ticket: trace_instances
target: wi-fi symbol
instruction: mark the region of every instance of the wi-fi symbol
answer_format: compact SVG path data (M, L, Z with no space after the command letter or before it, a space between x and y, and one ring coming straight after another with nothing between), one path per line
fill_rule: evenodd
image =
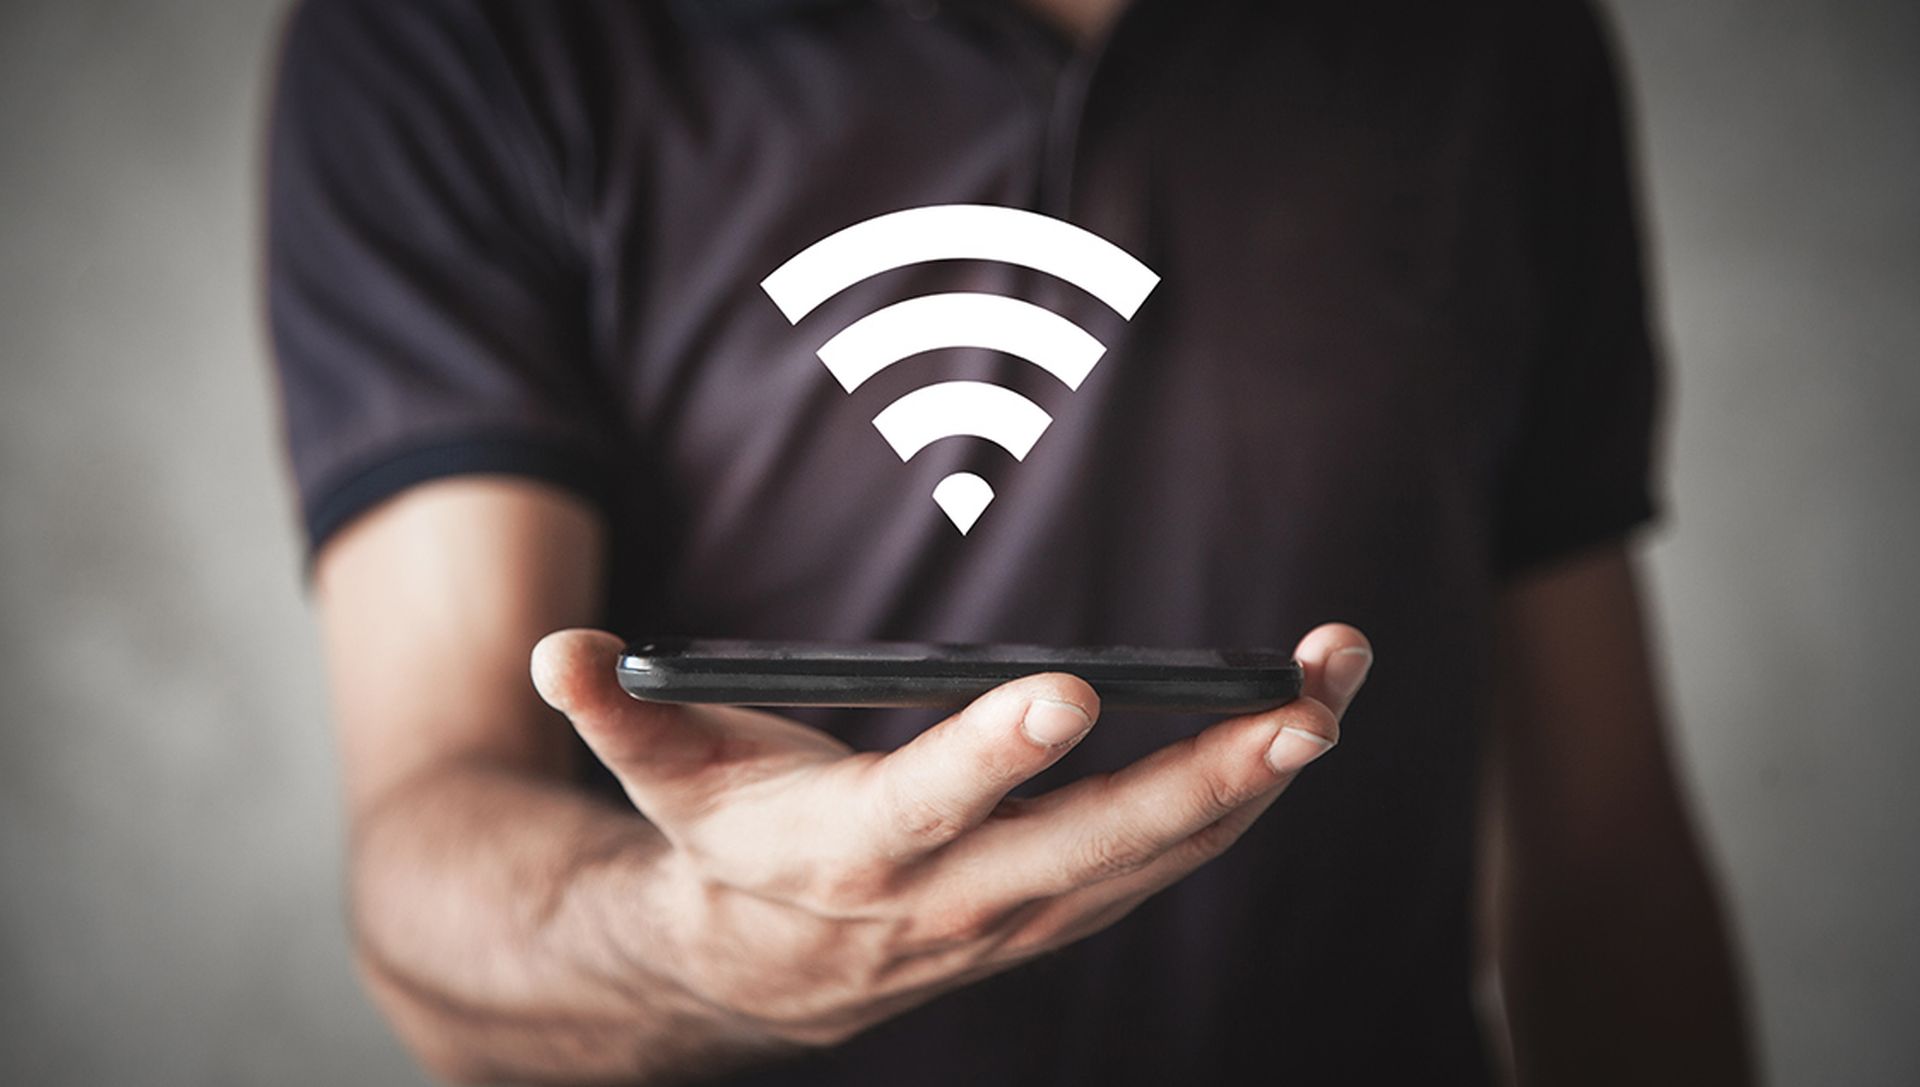
M932 260L973 259L1025 265L1076 285L1130 320L1160 277L1119 247L1077 226L1030 211L991 205L936 205L891 212L848 226L802 250L764 279L760 285L792 324L850 285L887 270ZM924 295L888 305L853 322L818 349L819 359L849 393L876 373L905 358L938 349L968 347L1004 352L1033 363L1076 390L1106 351L1103 344L1070 320L1026 301L996 294L960 292ZM1010 389L983 381L953 380L922 386L894 401L874 417L873 424L904 462L939 438L968 435L992 441L1021 461L1053 420L1038 404ZM995 496L991 486L976 473L956 472L942 478L931 495L964 536Z

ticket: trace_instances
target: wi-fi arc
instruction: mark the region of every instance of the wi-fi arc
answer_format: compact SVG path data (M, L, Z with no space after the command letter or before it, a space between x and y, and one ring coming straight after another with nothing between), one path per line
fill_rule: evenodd
M1160 280L1156 274L1119 247L1075 225L1022 209L989 205L936 205L887 213L844 228L797 253L762 281L761 286L790 322L796 324L826 300L855 283L893 268L933 260L966 259L995 261L1029 267L1075 284L1129 320ZM920 296L893 304L860 318L827 341L817 353L831 374L849 392L899 360L932 350L960 347L994 350L1023 358L1076 390L1105 353L1105 346L1078 325L1032 303L999 295L961 292ZM1004 387L980 381L944 381L910 391L876 415L874 425L904 462L939 438L968 435L992 441L1022 461L1052 421L1050 415L1026 397ZM991 485L973 473L957 472L942 478L932 497L964 536L994 498Z
M817 355L848 392L893 362L926 351L959 346L980 347L1020 355L1057 377L1070 388L1076 389L1105 352L1104 346L1074 323L1032 303L993 294L953 293L917 297L885 307L853 323L822 346Z

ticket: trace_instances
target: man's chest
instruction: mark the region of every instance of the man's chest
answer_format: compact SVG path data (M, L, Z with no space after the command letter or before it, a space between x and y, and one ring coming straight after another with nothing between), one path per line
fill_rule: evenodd
M1118 39L1098 65L1077 67L989 36L918 34L875 52L852 30L690 63L632 130L622 196L599 207L594 317L611 394L649 451L644 467L678 495L694 565L737 579L744 561L763 596L874 552L876 536L909 539L908 551L954 546L954 527L930 499L940 481L962 469L991 483L996 498L975 532L1034 553L1130 531L1154 561L1241 567L1279 540L1334 521L1394 527L1470 522L1514 405L1531 306L1517 227L1502 196L1508 168L1459 87L1343 95L1355 72L1284 71L1252 41L1228 50L1170 49L1157 61ZM924 259L857 281L791 324L759 286L769 272L825 235L890 211L947 203L1025 207L1070 220L1134 254L1162 278L1130 322L1072 283L1010 262ZM961 291L1021 298L1088 330L1107 350L1077 389L1012 353L960 346L907 356L848 393L815 353L853 322L906 299ZM956 380L1003 386L1044 412L1048 425L1022 457L961 431L903 458L873 421L916 389ZM748 559L769 535L790 542L777 557ZM1255 541L1243 550L1216 542L1227 531Z

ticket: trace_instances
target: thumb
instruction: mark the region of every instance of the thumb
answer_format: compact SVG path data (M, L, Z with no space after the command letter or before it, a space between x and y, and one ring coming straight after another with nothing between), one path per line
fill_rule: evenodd
M532 649L531 672L536 690L549 705L565 714L595 755L616 775L638 807L646 808L641 795L648 786L680 778L709 766L717 753L717 736L711 727L680 707L640 701L628 695L617 682L616 665L624 644L609 632L585 629L569 629L548 634Z

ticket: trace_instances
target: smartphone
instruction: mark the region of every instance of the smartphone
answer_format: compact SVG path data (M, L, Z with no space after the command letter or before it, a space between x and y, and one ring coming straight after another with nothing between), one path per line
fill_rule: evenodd
M1068 672L1085 680L1097 690L1104 709L1239 713L1270 709L1299 697L1302 673L1299 664L1284 652L1259 649L1161 649L1118 646L1066 648L1021 645L876 642L843 644L712 639L662 638L631 644L616 664L619 682L631 696L649 701L776 706L887 707L958 707L1005 681L1040 672Z

